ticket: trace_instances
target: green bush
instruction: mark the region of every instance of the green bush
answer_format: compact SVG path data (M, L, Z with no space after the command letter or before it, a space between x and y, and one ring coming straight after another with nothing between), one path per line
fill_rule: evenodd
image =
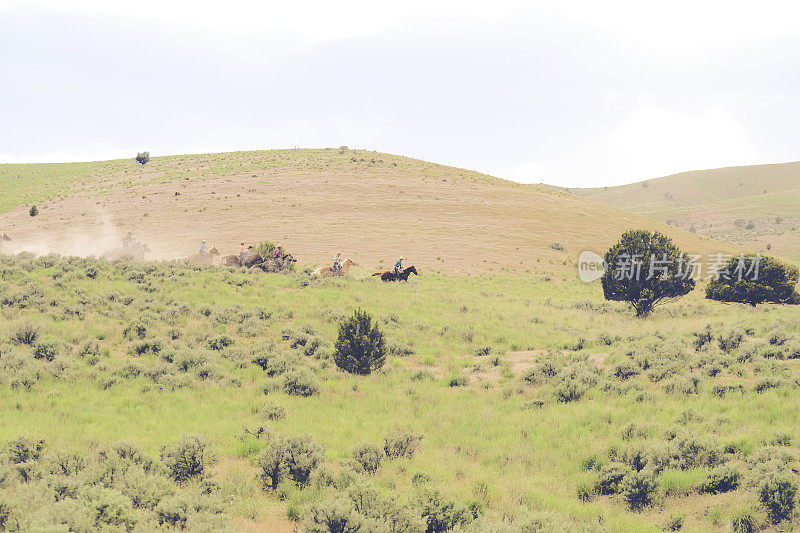
M631 473L631 469L625 465L616 464L613 464L602 467L599 473L598 479L595 485L595 492L602 495L614 494L618 492L621 483L625 476Z
M724 302L734 302L745 303L755 306L761 303L794 304L800 303L800 295L795 289L800 273L797 268L768 256L747 255L733 258L724 266L725 275L709 282L706 288L706 298ZM757 265L757 276L755 271Z
M352 457L359 466L360 469L369 474L374 474L379 469L385 453L376 445L369 443L362 443L353 450Z
M135 159L137 163L138 163L143 166L150 161L150 156L149 151L144 151L146 152L137 153L137 155Z
M680 268L686 269L686 265L681 262L683 254L673 243L669 237L657 232L653 233L643 230L632 230L623 234L619 242L612 247L605 255L605 262L609 267L601 279L604 295L607 300L628 302L634 309L637 316L646 316L662 301L688 294L694 287L695 283L691 276L681 276ZM632 266L630 258L641 257L641 264L629 272L624 265L628 262ZM666 258L666 262L658 264L654 261L662 262Z
M283 388L286 394L297 396L308 397L319 393L319 385L314 375L308 369L293 369L286 373L284 377Z
M770 472L761 480L757 487L757 491L759 499L766 509L772 521L777 522L787 519L791 516L795 506L798 489L798 484L791 472L786 469L778 469L780 470Z
M406 432L392 432L384 438L384 452L387 458L391 460L401 458L412 458L423 438L422 435Z
M324 458L324 448L311 435L299 435L292 437L279 437L273 440L262 453L257 462L260 469L260 477L264 486L272 489L276 489L285 476L304 486L313 472L317 468Z
M738 469L732 466L718 466L709 473L705 480L701 482L698 488L699 492L704 493L717 494L731 491L737 489L740 483L741 474Z
M372 318L364 311L357 309L352 317L340 324L338 338L335 344L334 361L340 369L354 374L367 375L383 366L386 356L386 347L384 337L377 325L373 323Z
M54 341L42 341L35 344L33 350L33 358L48 361L52 361L55 359L58 352L58 343Z
M619 491L630 509L635 510L639 510L652 504L657 488L657 483L652 473L642 471L638 472L632 472L626 475L619 486Z
M351 503L341 498L317 503L312 503L305 513L304 528L305 533L358 533L366 531L363 527L364 519L354 508Z
M740 511L733 516L731 524L731 529L732 533L754 533L757 531L756 518L748 511Z
M204 437L196 435L184 435L175 443L162 447L161 456L162 461L169 471L170 477L178 483L182 483L188 480L205 476L213 461L213 456L208 443Z

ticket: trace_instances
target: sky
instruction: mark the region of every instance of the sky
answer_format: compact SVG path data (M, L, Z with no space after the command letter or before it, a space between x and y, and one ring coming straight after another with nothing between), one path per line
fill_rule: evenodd
M795 129L800 120L800 44L799 7L788 2L683 2L515 0L471 1L248 1L0 0L0 163L80 161L130 157L145 149L156 155L299 147L337 147L366 148L476 170L520 182L589 187L622 184L695 169L799 160Z

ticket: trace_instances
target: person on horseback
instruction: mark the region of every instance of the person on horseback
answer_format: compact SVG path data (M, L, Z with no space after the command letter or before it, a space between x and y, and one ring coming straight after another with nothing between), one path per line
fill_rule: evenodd
M396 262L394 266L394 275L396 280L400 279L400 275L402 271L402 263L404 259L405 258L401 256Z
M130 247L133 236L132 232L128 231L126 235L122 240L122 244L123 248L127 248Z
M334 274L337 275L340 273L341 267L341 251L338 251L336 255L334 256L332 269Z
M240 248L240 266L244 266L246 255L247 257L248 251L245 247L245 243L241 241Z
M206 251L206 245L207 241L203 240L200 245L198 249L197 255L201 258L204 258L207 252Z
M279 259L281 256L281 246L279 245L277 245L273 251L273 259Z

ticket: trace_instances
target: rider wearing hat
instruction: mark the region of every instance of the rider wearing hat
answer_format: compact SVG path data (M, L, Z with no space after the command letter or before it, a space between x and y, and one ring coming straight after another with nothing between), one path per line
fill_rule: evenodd
M402 271L402 262L405 258L401 256L396 262L394 266L394 274L396 279L399 279L401 271Z
M338 251L336 255L334 256L332 269L334 274L338 274L341 269L341 251Z

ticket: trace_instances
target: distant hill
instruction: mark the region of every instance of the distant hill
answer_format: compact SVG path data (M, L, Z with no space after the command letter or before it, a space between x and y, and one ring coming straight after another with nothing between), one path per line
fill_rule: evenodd
M624 209L662 221L686 230L693 229L699 234L749 249L776 254L796 261L800 260L800 162L779 164L735 167L688 172L622 186L571 190L574 195Z
M572 271L577 255L585 249L603 251L628 228L650 228L670 233L685 250L704 254L720 251L720 244L687 231L689 224L681 220L680 229L545 186L518 184L474 172L384 153L345 149L283 150L155 157L143 168L132 159L87 163L0 165L0 223L0 232L7 231L14 245L44 253L97 254L117 245L127 230L152 247L154 258L171 259L193 253L202 238L225 253L237 253L240 242L252 243L266 239L283 244L304 263L328 263L338 249L367 268L389 267L399 255L423 269L447 272L534 271ZM638 194L656 192L655 181L649 189L632 187ZM28 213L31 204L38 204L40 215L31 218ZM638 200L618 203L642 211Z

